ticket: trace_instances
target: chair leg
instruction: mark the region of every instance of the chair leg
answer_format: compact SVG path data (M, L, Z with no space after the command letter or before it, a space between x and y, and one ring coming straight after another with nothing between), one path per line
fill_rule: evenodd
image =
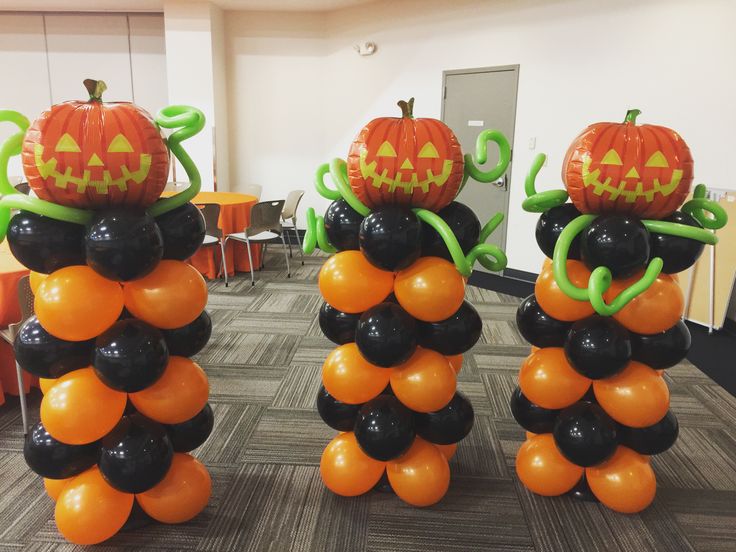
M301 260L301 264L304 265L304 258L303 253L302 246L296 225L296 221L294 218L294 230L299 248L300 256Z
M265 257L268 243L264 242L262 251L261 252L261 263L259 271L265 268Z
M246 235L245 239L248 257L249 261L250 273L252 285L253 286L255 285L254 274L255 266L254 268L253 261L250 247L250 243Z
M228 287L228 271L226 261L226 253L225 242L220 238L221 260L221 268L224 274L225 286Z
M26 399L24 387L23 383L23 379L22 370L19 364L16 361L16 368L18 381L19 395L23 428L23 436L27 435L28 429L28 415Z
M222 243L223 243L222 248L225 249L226 249L227 242L229 238L227 237L225 237L225 238ZM225 271L225 286L228 287L228 282L227 271ZM223 257L223 264L224 262L224 255Z
M293 258L291 243L291 240L289 234L287 233L286 237L288 244L289 252L289 256Z
M286 251L286 245L284 241L283 231L281 234L281 239L282 243L284 246L284 253L286 261L287 267L287 278L290 278L290 273L289 256Z

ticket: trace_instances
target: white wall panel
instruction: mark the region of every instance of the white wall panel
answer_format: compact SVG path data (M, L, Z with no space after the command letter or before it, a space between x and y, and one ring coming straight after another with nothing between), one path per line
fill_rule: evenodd
M164 31L164 15L131 14L129 16L132 84L135 103L155 115L157 111L169 104L168 97L166 66L166 53Z

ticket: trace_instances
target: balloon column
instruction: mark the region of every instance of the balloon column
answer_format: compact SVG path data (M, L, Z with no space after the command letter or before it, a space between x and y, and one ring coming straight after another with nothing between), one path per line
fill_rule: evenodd
M317 406L323 421L339 433L323 451L320 467L325 486L341 496L355 496L368 492L386 475L391 488L403 500L418 507L437 503L448 490L450 478L449 462L459 442L470 432L475 417L469 400L456 389L456 377L461 367L463 355L481 336L482 322L477 312L464 298L465 281L476 259L491 270L503 270L507 259L500 249L484 242L503 218L498 214L483 227L469 208L453 200L469 175L482 182L495 181L507 168L511 151L505 138L498 131L485 131L478 137L478 162L486 163L488 141L496 142L501 153L498 165L487 173L477 168L470 154L463 158L458 141L450 129L438 120L412 118L413 100L400 103L402 118L379 118L367 124L351 146L347 163L339 159L318 169L315 186L321 195L333 201L323 219L309 209L305 252L310 253L318 243L321 250L335 254L326 261L319 274L319 285L324 301L318 318L324 334L337 345L324 362ZM329 172L337 189L327 188L323 179Z
M516 458L516 471L523 484L534 493L551 496L572 492L574 496L596 499L612 509L626 514L641 511L653 501L657 482L648 457L666 451L678 437L678 421L669 408L669 391L661 373L684 358L690 346L690 333L681 319L684 302L675 274L695 264L705 245L717 242L712 231L726 225L726 214L717 203L705 199L705 186L696 186L693 198L683 204L692 183L693 161L687 146L678 133L665 127L635 124L639 110L631 110L622 124L597 123L584 130L569 148L562 170L567 190L535 191L535 178L546 157L541 153L535 160L526 182L525 211L542 213L536 227L537 243L547 257L533 292L517 309L517 322L520 332L534 347L520 369L519 386L510 400L513 417L529 433Z
M35 314L22 325L15 340L16 359L22 368L40 378L43 395L40 418L26 439L23 453L30 468L44 478L45 487L55 502L56 525L66 539L78 544L95 544L110 538L126 523L135 502L151 517L163 523L180 523L197 515L208 503L211 483L208 471L189 452L203 443L213 427L206 373L188 357L198 352L208 341L212 325L206 312L207 288L202 276L186 262L204 239L204 221L198 209L189 202L201 186L198 170L179 143L203 129L204 117L199 110L184 106L166 107L154 119L131 103L102 103L103 82L86 80L90 101L58 103L42 114L33 124L17 112L0 111L0 121L12 122L21 129L0 148L0 231L15 257L31 270ZM182 163L191 182L190 187L172 198L159 199L167 178L170 150ZM8 157L21 153L28 182L39 198L17 194L6 179ZM176 129L166 140L158 127ZM10 220L10 208L21 210Z

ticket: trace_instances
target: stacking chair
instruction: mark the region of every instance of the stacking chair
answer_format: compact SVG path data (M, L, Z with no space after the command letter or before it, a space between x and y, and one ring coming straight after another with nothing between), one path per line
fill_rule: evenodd
M243 232L230 234L225 237L225 246L228 240L235 240L246 244L247 251L251 270L250 271L252 286L255 286L254 270L255 272L250 246L251 242L266 244L274 238L280 237L282 242L287 266L287 277L290 277L290 271L289 258L283 234L283 229L281 223L281 215L285 201L283 200L260 202L254 205L250 212L250 224ZM263 252L265 255L265 246ZM260 266L263 267L263 261Z
M287 195L281 216L282 222L282 227L285 231L288 244L290 257L293 257L292 253L290 233L287 231L293 229L299 248L301 263L304 266L304 262L301 243L296 222L296 214L298 206L304 194L304 190L294 190Z
M17 288L18 298L21 310L21 321L9 324L7 329L0 330L0 337L12 346L15 338L20 328L24 322L34 314L34 298L30 286L29 276L24 276L19 279ZM28 415L26 399L23 383L23 373L20 366L16 361L16 367L20 402L24 437L28 431Z
M30 193L30 186L28 182L21 182L15 185L14 186L15 190L20 193L25 195L29 195Z
M202 213L205 219L206 231L205 237L201 247L207 247L219 245L221 254L220 270L224 275L226 286L228 282L228 274L226 262L225 242L223 239L223 231L218 227L218 223L220 214L220 204L205 204L202 209ZM219 277L220 272L216 275Z
M257 184L250 184L245 186L243 193L256 197L259 202L261 197L262 191L262 186Z

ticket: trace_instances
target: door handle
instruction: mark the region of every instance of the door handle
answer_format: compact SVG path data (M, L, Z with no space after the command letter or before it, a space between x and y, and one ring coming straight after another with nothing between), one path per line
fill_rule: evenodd
M492 185L500 189L507 190L508 190L508 183L507 176L505 173L502 177L495 181L491 182Z

